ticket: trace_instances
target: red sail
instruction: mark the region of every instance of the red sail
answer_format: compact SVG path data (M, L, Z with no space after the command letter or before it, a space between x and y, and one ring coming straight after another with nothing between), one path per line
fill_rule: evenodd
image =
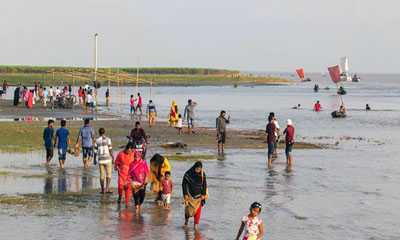
M296 69L297 74L298 74L301 79L305 79L303 78L305 77L303 69Z
M337 83L341 81L340 76L340 72L339 67L337 64L336 66L330 67L328 67L329 72L332 80L334 83Z

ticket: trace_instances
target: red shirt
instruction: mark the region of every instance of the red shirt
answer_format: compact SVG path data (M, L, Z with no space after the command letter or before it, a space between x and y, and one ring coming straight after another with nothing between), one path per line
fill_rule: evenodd
M322 106L318 103L316 103L314 107L315 109L315 111L320 111L321 107Z
M168 194L172 193L173 188L173 184L171 180L165 180L165 179L160 182L160 186L161 186L163 190L162 191L163 194Z
M289 125L284 131L284 135L285 133L286 135L285 139L287 143L293 141L294 137L294 127Z
M78 96L81 97L82 97L82 90L80 88L78 91Z

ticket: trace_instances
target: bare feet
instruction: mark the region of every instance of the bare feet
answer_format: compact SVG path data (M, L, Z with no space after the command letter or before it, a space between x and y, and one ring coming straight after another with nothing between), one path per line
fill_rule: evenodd
M194 230L198 230L198 224L194 224Z

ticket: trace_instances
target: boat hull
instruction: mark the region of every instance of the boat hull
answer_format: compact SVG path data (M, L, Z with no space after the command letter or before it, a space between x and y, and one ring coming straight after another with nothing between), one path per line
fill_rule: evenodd
M346 116L346 114L341 113L338 111L333 111L331 114L332 118L345 118Z

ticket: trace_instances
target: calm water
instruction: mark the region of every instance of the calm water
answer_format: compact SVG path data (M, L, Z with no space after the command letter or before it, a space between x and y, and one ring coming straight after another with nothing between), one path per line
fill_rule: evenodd
M284 163L284 152L280 151L278 162L270 170L266 166L266 150L228 150L226 156L219 160L206 160L204 166L208 177L211 197L204 208L198 233L183 228L183 210L180 185L183 174L194 162L172 162L172 179L175 185L171 212L152 205L152 195L147 198L141 215L136 215L132 210L118 209L116 204L101 204L96 201L88 202L87 207L77 212L60 212L51 217L21 216L17 217L3 216L0 221L0 236L12 239L27 233L35 239L65 239L80 238L84 230L86 239L234 239L242 216L248 213L249 205L254 201L262 202L263 208L260 216L264 221L265 239L397 239L400 235L400 215L397 210L400 206L400 167L398 163L400 134L400 87L396 76L365 76L362 83L343 83L349 93L343 97L348 113L347 119L332 119L329 113L339 107L340 99L336 93L334 85L327 80L315 77L321 88L328 86L332 89L313 93L314 82L274 86L210 86L188 87L154 87L152 97L157 106L161 118L166 119L170 103L176 99L181 112L189 97L199 104L195 111L198 125L212 127L220 110L224 109L230 114L232 122L228 128L249 129L264 129L268 112L274 111L282 129L287 118L292 118L296 131L296 139L314 142L334 143L338 142L337 149L311 150L295 150L292 169L286 169ZM83 189L99 188L98 169L94 166L88 171L83 170L79 159L68 156L66 172L58 172L56 164L52 168L52 177L27 179L14 177L0 177L0 193L12 194L33 192L42 193L79 191ZM32 153L23 155L13 155L1 154L0 171L12 171L26 173L46 173L47 169L39 165L44 157L44 153ZM324 109L319 113L311 112L312 106L319 99ZM215 149L192 149L193 153L215 153ZM139 87L145 102L149 101L147 87ZM128 111L128 94L126 94L123 118ZM304 107L293 111L291 107L299 103ZM372 111L364 111L366 102L370 104ZM134 88L125 88L126 92L134 92ZM116 201L116 194L112 194L109 198ZM117 91L113 88L111 93L114 97ZM116 175L111 185L116 186ZM152 154L160 149L150 149Z

